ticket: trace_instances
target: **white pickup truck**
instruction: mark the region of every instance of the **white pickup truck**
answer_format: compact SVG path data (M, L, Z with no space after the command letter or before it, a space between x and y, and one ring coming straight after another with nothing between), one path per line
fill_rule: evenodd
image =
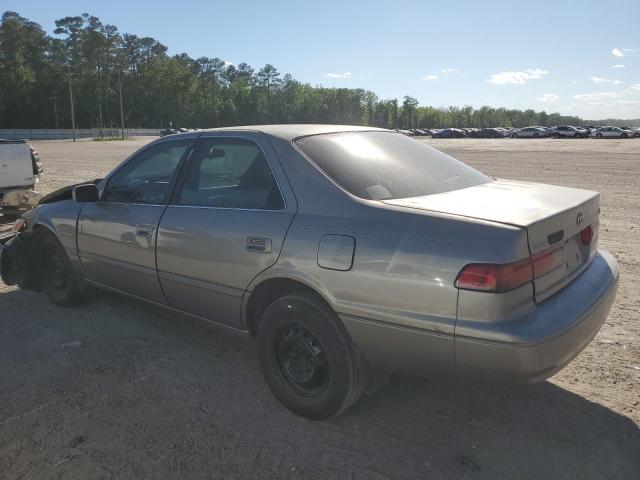
M6 140L0 139L0 212L4 217L17 215L22 211L30 209L37 205L41 195L34 190L43 169L37 151L25 140Z

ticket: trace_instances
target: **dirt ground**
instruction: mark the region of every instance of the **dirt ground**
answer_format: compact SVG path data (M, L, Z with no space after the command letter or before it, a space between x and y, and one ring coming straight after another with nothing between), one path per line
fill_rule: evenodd
M253 343L206 324L105 293L79 308L63 309L50 305L45 296L0 285L0 478L15 479L329 478L352 479L448 478L519 479L640 479L640 140L611 140L423 139L492 176L559 184L601 191L601 247L612 251L619 261L622 275L618 296L608 320L592 343L574 362L550 380L530 387L506 387L426 380L396 374L385 389L363 399L343 416L327 422L311 422L291 415L271 396L259 373ZM34 142L47 167L39 190L47 192L64 185L101 176L149 139L140 138L124 142L60 141Z

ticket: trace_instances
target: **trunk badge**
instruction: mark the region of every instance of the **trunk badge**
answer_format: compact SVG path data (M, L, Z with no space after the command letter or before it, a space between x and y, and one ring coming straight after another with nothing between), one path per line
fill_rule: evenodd
M584 221L584 213L581 211L577 213L576 222L577 226L581 226Z

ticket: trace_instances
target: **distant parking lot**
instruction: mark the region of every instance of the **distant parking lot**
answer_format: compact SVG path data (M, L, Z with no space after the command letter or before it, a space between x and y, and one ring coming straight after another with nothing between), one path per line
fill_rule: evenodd
M417 137L490 175L591 189L602 192L600 245L616 254L621 270L621 285L610 317L590 346L569 366L549 381L531 387L504 387L418 379L397 375L383 391L363 398L354 408L335 420L317 423L297 418L280 406L269 392L259 373L253 343L202 323L105 293L77 309L61 309L50 304L45 296L0 285L0 478L333 478L356 479L437 478L539 478L622 479L640 478L640 188L640 140L550 139L437 139ZM147 137L123 141L33 141L46 167L39 190L46 193L65 185L100 177L151 138Z

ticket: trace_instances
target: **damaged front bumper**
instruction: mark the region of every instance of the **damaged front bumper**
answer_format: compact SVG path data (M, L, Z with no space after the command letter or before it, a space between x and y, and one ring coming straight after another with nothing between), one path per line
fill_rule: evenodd
M5 285L11 285L20 284L24 279L25 273L27 269L27 244L20 234L15 234L0 238L0 277Z

